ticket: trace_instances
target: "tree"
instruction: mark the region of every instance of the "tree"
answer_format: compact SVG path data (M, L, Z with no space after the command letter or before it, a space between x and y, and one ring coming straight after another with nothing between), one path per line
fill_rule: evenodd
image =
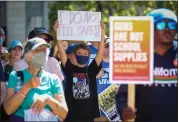
M82 11L100 11L102 14L102 19L105 23L107 27L107 31L106 34L109 35L109 16L134 16L145 15L152 10L156 9L157 8L167 8L171 10L177 15L178 15L178 1L129 1L131 2L125 1L83 1L57 1L50 5L49 13L50 27L50 31L54 36L55 34L53 30L53 25L55 21L57 18L57 11L60 10Z

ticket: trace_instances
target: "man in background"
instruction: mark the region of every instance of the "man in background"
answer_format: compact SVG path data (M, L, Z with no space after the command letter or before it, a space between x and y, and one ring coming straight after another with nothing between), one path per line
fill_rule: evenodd
M145 86L143 85L136 85L136 94L135 96L136 110L132 110L127 104L127 85L121 85L121 86L116 97L116 103L118 112L123 120L125 121L133 119L136 119L136 122L178 122L178 85L177 87L178 81L178 71L177 67L174 62L176 59L178 48L177 42L174 39L177 32L178 27L177 16L171 11L167 9L158 9L149 13L148 16L152 16L154 19L154 24L155 28L154 33L154 51L155 49L154 56L154 84Z
M4 67L8 62L9 57L8 48L7 48L3 46L5 39L5 33L2 27L0 27L0 56L3 67L4 69Z

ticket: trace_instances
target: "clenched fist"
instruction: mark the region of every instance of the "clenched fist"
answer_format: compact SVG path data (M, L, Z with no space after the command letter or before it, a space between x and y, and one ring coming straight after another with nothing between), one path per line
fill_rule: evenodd
M29 80L26 84L28 88L37 88L40 84L40 78L39 78L35 76L31 78L30 81Z

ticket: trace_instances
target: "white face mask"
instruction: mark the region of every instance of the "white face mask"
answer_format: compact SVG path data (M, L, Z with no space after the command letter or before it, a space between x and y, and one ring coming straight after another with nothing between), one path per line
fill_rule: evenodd
M32 56L32 64L37 68L42 68L44 64L44 63L46 60L47 54L44 52L40 52Z

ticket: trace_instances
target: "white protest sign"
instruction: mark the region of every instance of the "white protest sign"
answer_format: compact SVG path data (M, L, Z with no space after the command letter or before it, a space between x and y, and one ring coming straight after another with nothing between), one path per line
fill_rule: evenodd
M46 109L43 110L39 113L35 113L31 110L33 109L28 109L30 110L25 110L24 113L24 120L27 121L58 121L56 117L53 113Z
M58 20L60 24L60 26L58 30L57 31L57 39L60 40L75 40L80 41L78 40L85 41L101 41L101 28L100 24L101 18L101 12L80 11L73 11L59 10L58 13Z

